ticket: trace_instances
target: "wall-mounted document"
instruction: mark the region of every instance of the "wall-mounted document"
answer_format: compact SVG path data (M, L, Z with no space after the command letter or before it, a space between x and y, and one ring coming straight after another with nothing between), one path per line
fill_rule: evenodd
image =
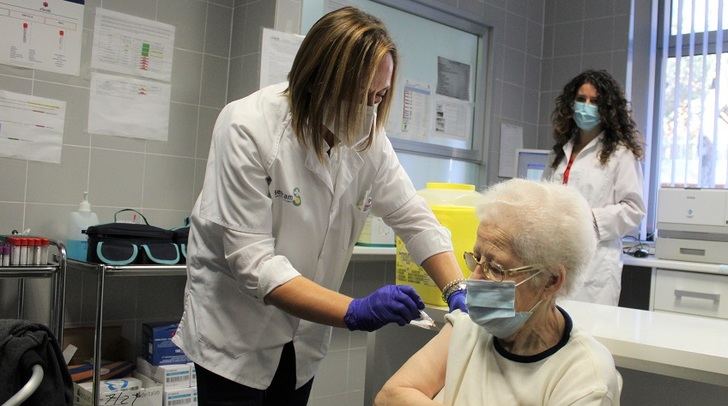
M287 81L287 77L299 48L303 40L304 36L277 31L264 27L262 35L260 78L260 88L277 83Z
M472 106L468 102L438 94L435 97L435 134L438 136L465 140L470 137L472 126Z
M60 163L61 159L62 141L65 119L66 102L57 100L26 95L0 90L0 156L37 161Z
M79 75L82 43L84 12L84 0L48 0L40 1L18 0L0 0L0 63L72 75Z
M432 119L432 107L433 103L432 90L429 84L418 83L406 80L403 91L402 112L400 134L401 138L423 141L430 135Z
M171 76L174 46L175 26L108 10L97 7L96 11L91 66L92 68L133 75L170 82Z
M466 101L470 101L470 96L469 92L470 86L470 65L438 56L437 63L437 93L441 95Z
M92 73L91 80L88 125L88 131L92 133L162 141L166 141L168 137L170 97L171 85L161 82L121 76L97 73Z
M499 169L498 176L511 178L516 176L515 150L523 148L523 127L506 123L501 123L500 147L499 164Z

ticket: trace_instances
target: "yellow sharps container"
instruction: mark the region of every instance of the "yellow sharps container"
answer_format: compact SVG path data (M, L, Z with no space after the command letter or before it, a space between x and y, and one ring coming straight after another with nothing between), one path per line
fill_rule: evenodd
M475 212L475 206L480 194L475 191L475 186L470 184L438 183L431 182L426 184L426 188L417 192L424 198L440 223L450 231L455 256L465 277L469 277L470 273L462 257L463 251L472 251L476 238L476 234L479 222ZM401 239L396 237L396 283L413 286L426 304L438 306L448 306L442 299L440 290L427 274L422 267L413 261Z

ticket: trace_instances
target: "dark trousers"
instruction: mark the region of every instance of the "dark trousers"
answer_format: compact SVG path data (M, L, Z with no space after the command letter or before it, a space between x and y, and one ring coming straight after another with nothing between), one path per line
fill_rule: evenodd
M280 405L305 406L308 400L313 381L312 379L298 389L295 390L296 376L294 343L290 342L284 345L280 361L270 386L264 390L255 389L224 378L195 364L197 378L198 404L202 406L276 406Z

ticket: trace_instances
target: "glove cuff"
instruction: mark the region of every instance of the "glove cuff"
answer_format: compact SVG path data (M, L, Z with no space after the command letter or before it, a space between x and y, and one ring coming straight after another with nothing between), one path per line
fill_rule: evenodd
M361 299L353 299L348 308L346 313L344 317L344 321L348 329L351 331L359 330L360 329L357 317L356 318L357 309L360 304Z
M466 290L457 290L448 296L447 300L449 311L451 312L457 309L460 309L466 312L463 308L465 307L465 300Z

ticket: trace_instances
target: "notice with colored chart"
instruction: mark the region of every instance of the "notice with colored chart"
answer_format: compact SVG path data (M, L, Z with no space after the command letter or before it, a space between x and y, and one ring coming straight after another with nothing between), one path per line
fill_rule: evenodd
M12 158L55 163L61 163L62 140L65 120L66 101L57 100L33 96L0 90L0 156Z
M0 63L17 66L71 75L79 75L82 43L84 12L84 0L0 0Z
M88 127L90 133L163 141L167 141L168 135L170 99L170 84L151 80L93 72L91 76Z
M91 68L171 82L171 78L175 31L175 26L112 11L97 7L96 11L91 62Z

